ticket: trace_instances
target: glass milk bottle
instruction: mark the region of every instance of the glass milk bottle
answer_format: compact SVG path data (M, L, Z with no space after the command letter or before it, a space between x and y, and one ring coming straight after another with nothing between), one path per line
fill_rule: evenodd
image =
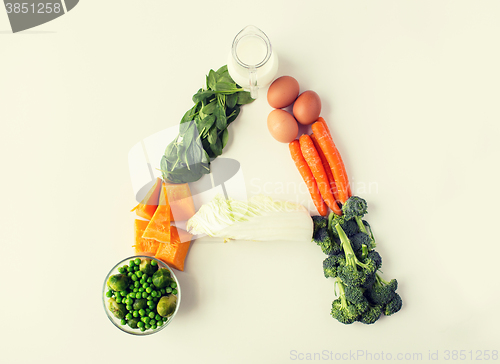
M258 94L258 89L267 86L273 81L278 69L278 58L276 54L272 49L271 44L267 35L255 26L249 25L239 32L233 40L231 51L227 62L229 74L238 85L251 92L251 97L255 99Z

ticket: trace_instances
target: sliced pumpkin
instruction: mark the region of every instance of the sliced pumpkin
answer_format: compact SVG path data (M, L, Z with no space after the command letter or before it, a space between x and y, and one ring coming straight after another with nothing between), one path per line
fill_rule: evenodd
M155 255L158 249L159 243L157 240L144 238L142 236L149 222L149 221L140 220L136 219L134 224L135 236L135 244L134 246L136 254L140 254Z
M143 238L154 239L159 242L166 243L170 241L170 229L171 217L170 207L167 194L166 187L163 182L162 185L158 206L156 210L148 224L142 236Z
M162 185L161 179L158 177L155 183L141 202L135 208L130 211L136 211L137 215L148 220L151 220L157 208L159 200L160 193Z
M189 185L187 182L182 184L166 184L165 183L169 202L171 210L171 221L182 221L187 220L193 216L196 213L194 204Z
M171 234L171 238L170 242L166 243L160 243L156 252L155 257L165 262L169 266L178 270L183 271L186 257L190 246L192 235L186 231L181 229L177 229L175 226L171 226L170 230Z

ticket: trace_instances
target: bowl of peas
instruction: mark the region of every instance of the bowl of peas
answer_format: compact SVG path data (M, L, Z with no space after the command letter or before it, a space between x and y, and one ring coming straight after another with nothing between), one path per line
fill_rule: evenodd
M124 259L115 265L106 276L103 287L102 295L105 312L112 323L121 330L132 335L148 335L158 332L167 326L175 316L179 308L181 297L181 290L177 279L171 268L162 261L150 256L140 255Z

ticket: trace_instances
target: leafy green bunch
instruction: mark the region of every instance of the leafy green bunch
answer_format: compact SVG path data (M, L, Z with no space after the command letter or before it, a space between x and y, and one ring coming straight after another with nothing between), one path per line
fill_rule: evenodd
M375 250L376 245L370 225L362 218L367 211L366 201L356 196L351 196L342 207L342 215L337 215L332 212L328 218L319 216L313 217L314 227L313 240L328 256L323 263L323 269L325 277L335 277L335 287L338 291L338 298L332 302L331 315L340 322L348 324L358 321L367 324L371 324L377 321L382 314L388 316L399 311L402 306L402 299L396 291L398 285L395 279L388 282L383 279L379 273L382 263L381 255Z
M210 162L221 155L229 136L227 127L236 119L240 112L241 105L250 103L255 100L250 97L250 93L237 85L228 73L227 66L223 66L216 71L210 70L206 78L206 89L200 88L192 98L194 106L186 112L181 120L179 134L177 138L168 145L161 161L161 168L164 180L175 183L195 182L205 174L210 173Z

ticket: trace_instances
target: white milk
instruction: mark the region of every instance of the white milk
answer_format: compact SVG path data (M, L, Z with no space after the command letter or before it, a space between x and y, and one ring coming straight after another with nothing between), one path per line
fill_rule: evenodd
M239 33L233 42L232 50L229 55L227 64L229 73L235 82L247 90L251 90L252 77L251 72L255 72L254 76L257 88L261 88L270 84L275 77L278 69L278 58L265 34L257 28L252 26L248 26Z

